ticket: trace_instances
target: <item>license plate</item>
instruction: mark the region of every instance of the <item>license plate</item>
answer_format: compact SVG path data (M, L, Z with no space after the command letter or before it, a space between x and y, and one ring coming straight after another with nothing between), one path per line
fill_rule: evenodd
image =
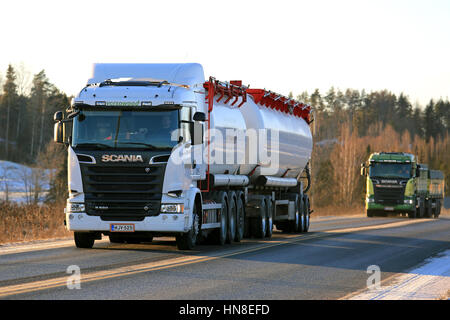
M384 210L387 211L394 211L394 207L385 207Z
M110 224L110 231L113 232L134 232L135 230L135 225L133 224Z

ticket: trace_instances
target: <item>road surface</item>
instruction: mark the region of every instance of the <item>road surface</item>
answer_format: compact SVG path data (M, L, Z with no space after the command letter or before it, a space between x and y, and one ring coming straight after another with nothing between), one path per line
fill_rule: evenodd
M347 299L363 294L367 289L370 266L379 267L381 284L385 288L402 274L416 269L430 259L450 249L450 215L444 215L437 219L409 219L405 217L383 217L369 218L360 216L313 217L309 234L292 234L275 231L271 239L247 239L241 242L223 246L201 245L190 251L178 251L173 238L155 238L152 243L138 244L110 244L107 237L95 242L94 249L77 249L71 240L43 241L30 244L0 246L0 299L52 299L118 299L126 300L133 299L245 300L334 299Z

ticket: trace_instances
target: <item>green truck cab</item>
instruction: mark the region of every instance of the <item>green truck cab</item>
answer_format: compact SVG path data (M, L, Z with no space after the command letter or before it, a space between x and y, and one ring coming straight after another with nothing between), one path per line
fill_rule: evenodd
M394 213L406 213L413 219L416 215L416 179L418 171L417 160L414 155L406 153L391 153L382 152L371 154L367 162L362 164L361 172L366 178L366 191L365 206L368 218L376 214L389 212Z
M411 218L439 216L443 197L443 188L444 182L442 172L435 170L429 170L427 164L419 164L415 155L407 153L391 152L372 153L366 163L361 164L361 174L366 177L366 188L365 207L368 218L380 213L405 213Z

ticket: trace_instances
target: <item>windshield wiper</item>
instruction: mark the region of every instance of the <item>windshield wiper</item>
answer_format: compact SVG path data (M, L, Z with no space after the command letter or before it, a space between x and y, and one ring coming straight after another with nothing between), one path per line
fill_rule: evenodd
M76 144L75 147L94 147L104 149L109 148L113 148L113 146L107 144L99 143L79 143L81 144Z

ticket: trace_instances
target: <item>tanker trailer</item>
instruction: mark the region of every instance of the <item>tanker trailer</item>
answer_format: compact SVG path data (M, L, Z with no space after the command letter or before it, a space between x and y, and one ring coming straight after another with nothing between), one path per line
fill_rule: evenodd
M262 89L249 89L239 81L221 82L211 78L205 81L202 65L193 64L94 64L92 77L66 110L55 113L55 142L64 143L68 150L68 176L69 196L65 213L66 228L74 233L76 247L91 248L102 235L108 236L111 242L146 243L159 236L175 236L178 249L191 249L198 243L205 241L220 244L237 242L246 237L264 238L271 237L274 223L280 230L291 232L307 232L309 228L310 206L307 193L310 183L308 164L312 150L312 137L309 125L312 121L310 106Z

